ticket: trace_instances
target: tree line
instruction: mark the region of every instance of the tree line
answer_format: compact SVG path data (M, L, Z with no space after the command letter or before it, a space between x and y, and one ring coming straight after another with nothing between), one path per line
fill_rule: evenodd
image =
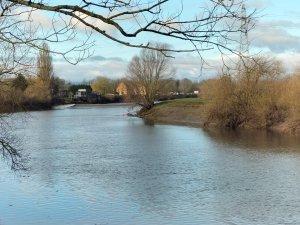
M1 113L6 112L6 113L24 110L33 109L51 109L53 97L57 95L61 88L64 88L65 81L55 76L54 75L51 54L48 46L45 42L42 48L39 52L38 56L36 60L36 66L32 70L30 75L26 74L18 73L15 77L11 76L1 80L0 86L1 92L0 91Z

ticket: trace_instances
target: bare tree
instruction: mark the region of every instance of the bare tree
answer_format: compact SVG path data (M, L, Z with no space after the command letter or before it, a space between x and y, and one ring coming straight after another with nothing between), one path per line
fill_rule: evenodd
M45 91L49 97L49 99L50 101L52 97L54 78L54 74L53 70L52 59L48 45L45 43L44 42L43 47L39 52L39 54L37 64L37 75L41 82L44 90L42 91Z
M128 89L130 96L132 96L135 102L140 105L145 109L149 109L154 106L154 102L158 96L161 86L161 81L166 79L171 78L174 73L170 66L170 58L166 57L163 53L149 49L143 49L138 56L134 56L129 65L128 66L127 75L128 81ZM167 49L166 45L156 44L156 48Z
M53 71L52 59L48 45L45 42L43 45L43 48L40 50L37 65L38 71L36 75L42 79L49 80L54 76Z
M25 159L22 154L21 147L20 149L19 141L15 136L13 132L13 131L10 115L6 113L7 114L0 114L0 153L3 159L6 160L13 170L24 169L25 169Z
M26 0L3 0L1 3L3 13L2 17L10 16L20 18L20 15L28 15L27 21L16 20L14 25L18 25L22 22L26 25L30 22L34 22L37 18L33 17L35 11L46 11L52 13L53 19L51 26L52 32L40 32L41 26L34 27L36 37L28 37L24 34L19 35L2 33L3 38L8 42L23 43L33 46L37 46L39 40L45 40L53 42L66 41L74 38L77 33L76 28L84 28L87 32L88 37L90 37L90 31L95 32L106 38L123 45L138 48L143 48L157 50L164 54L169 55L170 52L198 52L201 57L203 51L217 49L221 54L226 53L232 53L239 54L239 37L233 37L234 33L247 32L252 27L247 25L247 29L241 29L241 20L251 21L253 13L249 15L241 15L241 10L245 0L208 0L204 1L196 15L191 15L189 19L182 15L183 13L188 14L185 10L185 2L178 0L110 0L81 0L64 4L58 4L58 1ZM190 48L164 48L153 45L147 40L138 38L143 34L151 34L160 39L167 38L167 42L182 41L191 43ZM86 46L87 43L93 44L84 40L82 44L70 49L76 51L80 50L85 53L78 58L84 57L90 46ZM175 4L178 6L176 10L172 10ZM200 1L194 1L196 5Z
M22 87L15 83L16 79L20 78L20 74L28 75L32 69L31 64L32 58L28 57L28 48L25 46L20 46L18 47L7 42L2 39L0 42L0 153L4 159L8 161L12 169L19 169L23 168L22 161L21 152L21 148L19 148L18 141L15 137L13 133L13 126L10 122L11 112L21 109L20 101L23 96L18 94L23 91L18 88L25 88L25 86ZM2 22L0 18L0 27L4 26ZM0 37L1 40L1 34Z
M193 82L190 80L186 78L185 78L181 80L180 79L179 89L181 93L186 94L191 92L193 87Z

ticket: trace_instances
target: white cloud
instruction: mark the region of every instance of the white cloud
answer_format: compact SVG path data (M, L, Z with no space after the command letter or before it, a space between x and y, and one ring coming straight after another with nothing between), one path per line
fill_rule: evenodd
M296 53L284 53L278 54L277 53L276 58L282 62L284 67L285 67L287 73L291 73L300 68L299 66L300 64L300 52Z
M253 34L257 37L251 42L253 46L263 48L267 48L273 52L278 53L293 50L291 51L296 51L300 50L300 44L299 37L290 34L285 31L286 30L280 29L273 29L273 30L266 31L268 32L262 30L260 31L255 32L255 34Z
M263 8L270 7L272 5L272 1L270 0L250 0L252 1L248 1L247 4L247 8L256 9L260 10L261 9L265 9Z
M66 63L62 63L62 62L54 64L54 69L55 75L59 77L68 81L75 82L80 82L84 80L90 80L94 79L98 76L105 76L109 78L114 79L120 78L124 76L127 66L127 62L119 60L112 59L104 60L102 59L97 61L90 61L82 62L77 65L73 65Z
M17 15L16 17L21 21L25 21L30 22L31 25L35 27L41 27L46 29L47 28L51 28L53 27L53 23L52 18L50 18L49 14L43 13L42 11L34 10L29 10L26 8L16 8L14 12L11 13Z
M251 45L250 47L256 47L269 50L275 53L287 52L288 51L300 51L300 36L291 33L289 29L292 28L299 27L300 24L296 22L292 22L287 20L275 20L273 21L262 21L258 23L256 28L249 33L249 38Z
M128 63L128 61L122 59L117 57L105 57L97 55L87 60L76 65L72 65L58 60L54 61L54 69L56 76L71 82L80 82L84 80L91 80L99 76L105 76L109 78L116 79L125 77ZM201 59L197 56L179 56L172 60L172 65L176 71L175 79L181 79L186 78L197 81L210 78L216 75L222 64L222 61L220 57L207 57L206 59L210 66L206 65L202 68L201 65Z
M85 21L86 23L90 24L95 27L103 31L104 31L110 35L113 36L117 35L117 31L115 27L109 24L105 23L99 19L94 18L81 13L76 12L75 14L81 19ZM89 28L81 22L76 19L71 19L72 23L80 30L84 31Z

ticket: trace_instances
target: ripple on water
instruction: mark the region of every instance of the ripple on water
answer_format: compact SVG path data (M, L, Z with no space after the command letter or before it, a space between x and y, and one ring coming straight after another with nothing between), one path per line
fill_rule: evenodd
M141 119L122 116L128 111L125 106L108 106L39 112L33 112L27 120L18 125L15 134L23 138L24 149L30 156L30 171L14 174L3 164L0 169L1 174L0 179L0 225L77 224L210 224L300 224L300 204L300 163L299 140L291 137L285 137L263 132L237 132L207 131L197 128L163 125L146 125Z

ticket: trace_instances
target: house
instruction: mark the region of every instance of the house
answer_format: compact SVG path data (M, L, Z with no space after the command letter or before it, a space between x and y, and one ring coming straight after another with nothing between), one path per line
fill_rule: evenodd
M116 92L121 96L127 95L128 93L128 89L126 83L125 85L125 81L124 83L123 81L119 83L116 89Z
M131 94L137 95L138 94L143 96L147 94L146 93L145 87L139 84L135 84L131 82L133 81L125 81L127 82L121 81L123 82L120 82L116 89L116 91L119 95L120 96L125 96Z
M77 98L87 97L87 90L85 89L78 89L78 90L75 95L74 97Z

